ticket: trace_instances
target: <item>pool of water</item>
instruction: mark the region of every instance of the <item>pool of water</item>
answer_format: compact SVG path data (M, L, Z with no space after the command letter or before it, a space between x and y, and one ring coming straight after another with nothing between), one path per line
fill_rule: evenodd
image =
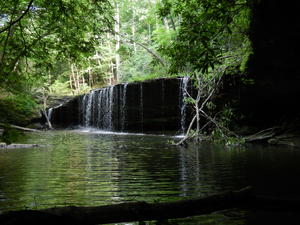
M159 202L199 197L228 190L235 190L250 185L254 187L256 194L263 195L300 199L300 185L298 181L300 174L300 153L299 149L275 146L252 145L236 148L225 148L224 146L204 144L198 145L191 145L187 148L178 147L170 144L174 141L179 140L178 137L155 135L108 133L95 130L64 130L27 134L21 142L48 145L44 148L0 150L0 211L47 208L51 207L72 205L81 206L91 206L136 201ZM238 224L250 224L244 212L239 214ZM194 222L201 220L203 225L207 219L186 220L185 224L198 224ZM208 224L220 224L210 218Z

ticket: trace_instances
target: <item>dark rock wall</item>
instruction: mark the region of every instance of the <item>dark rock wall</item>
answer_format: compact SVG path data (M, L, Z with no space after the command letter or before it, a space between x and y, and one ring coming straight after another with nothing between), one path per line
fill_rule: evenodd
M80 124L81 120L80 103L81 97L82 96L75 98L67 102L61 106L56 108L53 108L53 111L51 117L51 124L52 122L54 126L64 127L75 126L79 124Z
M253 54L250 59L248 65L248 76L246 77L254 80L254 84L246 85L242 83L236 86L238 98L240 103L239 108L240 112L247 118L247 122L253 126L264 128L271 126L278 125L281 123L294 121L299 115L298 105L300 94L300 59L299 55L300 49L300 6L294 1L261 0L259 1L253 1L252 18L250 30L250 37L253 48Z

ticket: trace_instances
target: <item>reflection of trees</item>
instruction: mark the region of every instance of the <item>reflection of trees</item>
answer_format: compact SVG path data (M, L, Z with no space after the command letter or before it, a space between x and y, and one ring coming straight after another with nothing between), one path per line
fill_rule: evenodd
M126 136L121 147L120 144L122 143L118 143L113 147L119 151L114 151L115 155L119 162L119 170L120 174L117 180L119 187L120 193L126 201L141 200L149 201L158 200L167 200L171 198L176 198L179 196L178 191L178 176L177 172L178 168L177 152L175 148L171 147L166 143L166 139L161 137L141 136Z
M226 190L233 190L240 186L241 179L243 171L239 166L243 166L243 162L239 163L235 166L236 162L239 162L239 155L220 146L207 145L195 146L192 145L187 148L180 148L179 151L180 169L179 169L181 184L181 191L183 196L194 197L213 193Z
M111 153L107 147L99 145L100 142L94 137L89 135L85 135L68 132L55 132L46 134L40 139L33 139L30 141L42 141L52 145L49 148L40 150L32 149L16 151L12 152L7 158L6 163L1 164L0 177L4 173L5 181L0 183L6 183L0 189L6 196L5 204L11 204L11 209L24 209L24 207L47 207L71 205L97 205L111 202L111 193L117 190L113 182L113 173L110 171L115 171L116 163L115 159L111 157ZM1 168L6 165L10 165L10 172Z
M234 152L221 149L210 148L206 146L200 148L192 146L186 149L179 149L168 144L166 137L136 136L123 136L87 134L61 131L42 134L40 137L34 137L27 141L52 144L48 149L30 149L10 152L6 157L0 157L0 179L4 176L6 180L5 186L0 183L0 189L8 198L17 200L9 200L13 208L22 206L39 207L47 207L71 205L101 205L113 202L140 200L152 201L154 200L165 201L178 199L184 197L193 197L222 190L234 184L235 177L241 176L242 172L234 172L239 168L234 165L239 158L239 154ZM10 169L2 169L6 167Z
M142 136L144 137L125 137L122 143L114 142L114 148L119 150L113 151L114 157L118 159L119 165L119 177L116 177L116 181L119 187L120 193L125 200L139 200L152 201L153 199L160 200L167 200L176 199L184 197L194 197L213 193L225 190L231 190L241 186L240 183L243 178L243 172L238 170L245 164L239 161L240 156L238 152L233 150L226 150L217 146L190 146L189 148L179 149L166 143L167 140L157 137Z

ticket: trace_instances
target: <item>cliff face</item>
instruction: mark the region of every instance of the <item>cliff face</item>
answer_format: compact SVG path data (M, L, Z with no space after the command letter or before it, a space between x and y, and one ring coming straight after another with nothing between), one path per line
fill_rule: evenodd
M150 81L137 83L121 84L91 91L89 94L75 98L62 106L52 109L51 116L51 120L54 126L59 127L81 126L88 127L93 127L106 130L117 131L146 132L163 132L182 133L187 123L181 119L186 115L186 106L183 102L183 85L187 84L187 80L179 78L173 79L158 79Z
M250 37L253 48L253 54L250 59L248 65L248 73L247 78L254 79L254 84L249 85L241 84L235 87L239 90L234 94L238 95L239 104L238 109L247 119L247 123L262 128L277 125L283 122L288 122L295 121L299 116L298 104L300 93L300 68L299 64L300 40L300 19L299 6L293 2L289 1L285 2L276 0L262 0L257 2L253 5L252 14L252 18L250 30Z

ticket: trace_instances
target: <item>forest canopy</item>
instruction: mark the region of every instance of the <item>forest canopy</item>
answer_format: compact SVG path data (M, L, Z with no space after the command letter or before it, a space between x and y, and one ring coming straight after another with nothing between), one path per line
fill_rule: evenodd
M79 0L75 1L71 0L55 0L51 1L41 0L8 0L2 2L0 8L0 41L1 45L0 52L0 77L1 85L7 88L18 89L31 84L33 82L51 83L58 78L54 67L64 67L66 63L77 61L82 61L82 59L94 53L94 47L99 40L104 32L112 23L111 10L111 6L109 2L105 0ZM50 72L54 77L48 82Z
M28 103L39 102L40 97L45 95L60 96L81 94L95 88L118 83L172 76L187 76L197 71L204 75L213 71L216 67L225 65L229 73L242 73L245 69L246 63L251 50L251 46L247 36L249 24L250 6L251 1L243 0L106 0L8 0L1 3L0 10L0 100L6 98L16 98L22 102L25 98L27 103L20 103L20 108L28 107Z

